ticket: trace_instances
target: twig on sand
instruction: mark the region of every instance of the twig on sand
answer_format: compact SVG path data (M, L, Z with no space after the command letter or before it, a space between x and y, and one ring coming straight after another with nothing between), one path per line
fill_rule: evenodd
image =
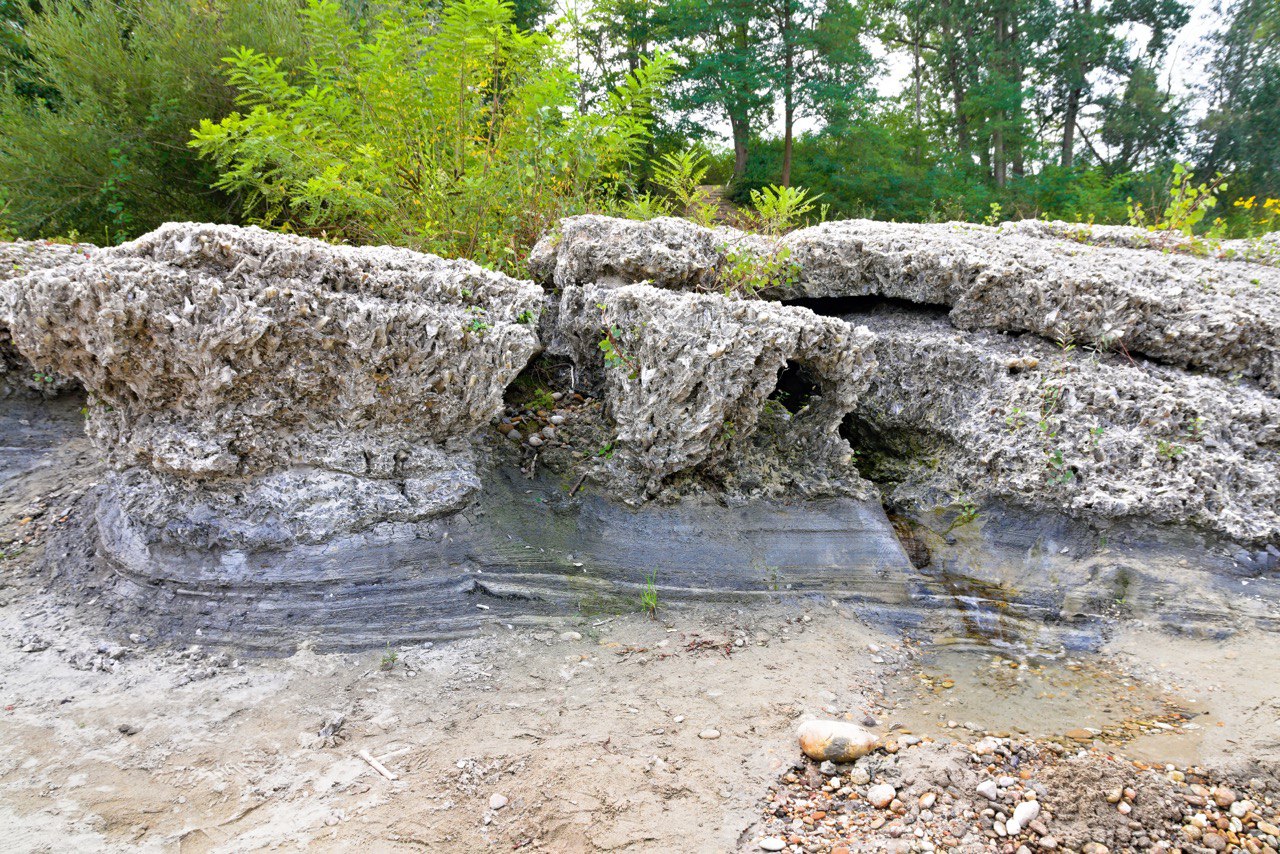
M358 755L379 773L389 780L393 781L398 780L398 775L388 769L380 762L376 759L366 750L361 750Z

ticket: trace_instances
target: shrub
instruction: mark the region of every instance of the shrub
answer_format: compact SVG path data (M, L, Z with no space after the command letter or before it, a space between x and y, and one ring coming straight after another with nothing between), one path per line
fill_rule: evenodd
M3 217L18 233L30 237L78 233L86 239L111 242L134 236L169 220L233 221L237 207L227 194L211 190L215 172L187 147L191 129L203 118L224 116L234 108L233 92L222 77L219 60L238 45L271 47L280 54L293 57L300 47L297 0L113 0L46 0L36 12L22 4L21 56L0 78L0 198L8 204Z
M359 241L400 244L518 273L533 242L559 217L584 211L630 182L630 169L643 155L653 100L671 73L671 62L661 55L628 76L600 110L590 114L577 110L574 74L552 37L521 31L512 22L512 6L499 0L449 0L437 14L414 4L394 5L377 15L366 35L360 32L331 0L311 0L304 14L308 59L296 63L246 47L229 57L229 80L238 92L241 110L219 121L203 121L190 144L218 168L220 190L244 194L253 220L265 225Z

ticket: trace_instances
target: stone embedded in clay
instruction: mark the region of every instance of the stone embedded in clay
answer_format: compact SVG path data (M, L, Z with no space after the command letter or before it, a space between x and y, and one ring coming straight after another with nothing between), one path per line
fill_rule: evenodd
M796 732L800 748L807 756L816 761L825 761L849 763L872 752L882 744L877 735L862 727L849 722L829 720L811 720L802 723Z
M14 284L11 302L16 343L37 365L76 377L90 393L88 435L116 472L108 488L119 510L148 533L190 544L272 545L318 540L383 521L411 521L457 509L478 486L468 438L500 410L504 389L537 350L536 322L544 297L537 287L462 261L448 261L402 249L340 247L309 239L229 226L170 224L128 244L96 252L85 264L30 274Z

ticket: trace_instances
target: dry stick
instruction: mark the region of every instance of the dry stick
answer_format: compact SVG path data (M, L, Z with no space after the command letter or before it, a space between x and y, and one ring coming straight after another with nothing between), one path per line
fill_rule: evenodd
M1118 344L1125 356L1133 366L1137 367L1137 363L1130 354L1122 339L1117 339Z
M379 773L387 779L393 781L398 780L398 775L392 772L370 754L367 750L363 749L357 754Z
M588 473L584 471L568 493L568 497L572 498L584 483Z

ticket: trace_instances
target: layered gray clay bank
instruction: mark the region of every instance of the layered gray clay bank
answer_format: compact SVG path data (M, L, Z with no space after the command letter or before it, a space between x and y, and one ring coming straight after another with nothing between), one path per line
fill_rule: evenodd
M1059 625L1058 640L1080 636L1124 586L1130 603L1195 587L1202 597L1180 613L1192 623L1273 618L1267 600L1236 601L1215 579L1274 575L1280 531L1277 337L1280 278L1267 264L1159 252L1113 240L1099 247L1041 226L906 226L854 221L801 230L781 239L792 275L754 300L734 291L724 261L778 258L776 241L664 218L644 223L585 216L561 222L530 259L539 284L400 249L347 247L231 226L175 225L68 265L27 272L5 284L2 319L33 369L73 377L89 392L87 432L112 473L53 559L130 621L151 620L161 634L275 648L311 634L336 647L466 632L487 616L511 620L576 609L624 607L656 572L664 599L814 594L863 601L869 614L907 623L922 620L921 603L997 599L1011 619Z

